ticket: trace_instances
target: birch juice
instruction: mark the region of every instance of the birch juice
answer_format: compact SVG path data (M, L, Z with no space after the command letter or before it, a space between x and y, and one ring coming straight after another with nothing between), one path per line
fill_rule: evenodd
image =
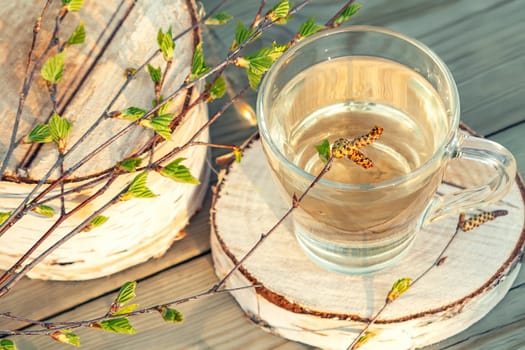
M334 256L380 256L383 251L393 254L409 245L413 238L415 215L422 215L441 178L440 161L431 167L425 165L440 146L439 140L444 140L447 126L442 124L447 112L437 92L419 73L394 61L366 56L350 56L321 62L299 73L287 82L275 98L269 130L282 154L296 166L298 171L316 176L324 166L314 146L327 138L330 143L342 137L351 139L366 134L376 125L384 129L380 139L360 150L373 161L373 168L363 169L347 159L335 159L331 169L300 205L295 222L300 244L307 246L307 251L322 247L316 254L322 254L333 245L327 241L338 243ZM287 198L306 190L293 171L274 168L274 175L280 178ZM410 177L415 170L421 173L412 180L395 185L397 177ZM326 259L332 261L337 257L330 256Z

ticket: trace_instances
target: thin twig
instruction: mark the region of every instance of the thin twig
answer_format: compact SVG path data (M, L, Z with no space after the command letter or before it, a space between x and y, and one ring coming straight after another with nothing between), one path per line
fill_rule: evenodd
M11 286L19 280L19 279L31 269L22 269L13 279L12 277L15 273L29 257L50 235L58 226L77 211L95 198L99 197L108 188L110 183L114 181L121 173L115 172L110 178L104 187L102 193L100 190L86 200L81 203L66 215L65 212L45 234L11 267L0 277L0 285L10 278L12 279L4 285L4 286L0 291L0 296L4 295L10 290ZM227 108L235 101L235 99L243 95L248 88L246 87L234 98L227 103L194 134L192 138L184 145L171 151L167 160L175 154L191 146L197 137L222 115ZM71 238L68 234L58 241L53 245L57 247L64 243ZM165 160L164 157L149 165L148 168L153 168ZM113 199L105 205L106 208L117 202ZM60 193L60 197L62 202L64 201L64 193ZM40 256L34 260L35 261L40 258Z
M326 26L329 27L333 27L337 26L335 23L336 19L340 17L342 13L348 9L354 2L354 0L349 0L339 11L326 22Z
M460 231L460 220L458 220L458 225L457 223L456 229L454 233L448 241L447 243L438 256L435 260L433 264L428 267L427 269L414 279L412 281L410 284L410 288L411 287L423 277L433 268L437 266L440 264L445 253L448 249L457 236Z
M101 174L95 178L64 191L63 195L65 196L77 193L87 188L91 188L97 184L103 181L114 174L118 172L118 176L128 172L120 169L120 171L116 168L109 169L109 171ZM38 202L32 204L28 206L29 211L30 210L39 205L50 202L54 200L59 199L63 196L60 193L55 195L47 197Z
M214 295L228 293L260 287L259 283L238 287L213 291L207 290L203 292L174 300L162 304L158 304L145 308L135 310L131 312L117 315L107 314L103 316L87 320L60 322L62 321L50 322L45 322L17 316L7 313L0 314L0 318L3 318L41 326L44 329L34 330L19 330L15 331L9 330L0 330L0 337L18 335L48 335L55 331L60 330L71 329L83 327L90 327L102 321L132 316L154 312L157 312L164 307L179 305L191 301Z
M177 153L191 146L198 136L220 117L224 112L234 101L245 93L249 89L246 87L227 103L208 120L183 146L174 149L163 157L148 166L148 168L154 168L166 160L171 158ZM40 238L21 258L0 277L0 285L11 277L12 277L16 270L22 266L22 265L34 251L39 246L43 243L56 228L60 224L73 214L57 219L57 223ZM109 179L107 184L103 187L104 191L102 192L98 191L93 195L73 209L71 213L75 213L80 206L85 206L85 202L100 196L108 188L110 183L113 182L120 173L115 172ZM30 270L24 269L17 274L17 279L13 279L9 282L5 283L4 287L0 291L0 297L8 292L12 285ZM69 240L71 232L53 244L57 247ZM113 199L103 206L107 208L117 202ZM96 211L100 214L103 211ZM62 194L60 198L65 198ZM34 260L35 261L40 258L40 256ZM123 189L121 193L126 192ZM46 256L50 254L46 252Z
M457 236L460 230L460 221L459 219L454 233L449 240L433 263L419 275L414 279L410 283L410 288L431 271L435 267L440 265L445 254L448 249ZM376 321L390 303L389 302L385 302L378 312L377 312L373 318L369 320L367 324L353 340L351 344L347 348L347 350L353 350L356 344L359 340L370 328Z
M224 144L220 144L212 143L201 141L195 141L191 143L190 146L203 146L212 148L231 149L236 149L237 147L236 145Z
M125 192L128 189L129 185L123 189L114 197L82 222L71 231L22 268L22 270L14 275L4 284L0 290L0 297L6 294L11 289L12 285L19 281L24 276L35 266L48 256L56 249L81 231L106 209L118 201L121 194ZM104 186L64 216L59 218L47 232L41 238L37 244L33 245L30 249L22 258L27 259L31 253L35 250L37 246L43 242L56 228L59 224L97 198L107 191L107 190L118 176L111 176ZM11 269L2 276L2 281L7 280L6 274L12 274Z
M57 160L48 171L33 188L18 207L14 209L11 216L0 225L0 237L16 222L27 212L26 206L39 189L45 184L51 175L61 163ZM13 130L10 146L0 169L0 177L4 173L15 146L17 132L19 123L24 105L25 99L31 87L36 68L33 68L22 92ZM71 153L82 144L107 116L107 111L109 111L132 80L135 74L128 74L126 80L103 113L67 151L63 156L66 156ZM197 23L172 38L175 41L196 28L229 0L223 0ZM64 181L65 177L71 172L65 171L64 175L49 185L45 194L32 201L38 201L54 188L60 181ZM38 66L53 46L53 40L51 40L48 46L42 55L40 59L36 62L34 67ZM140 66L136 69L136 73L144 69L148 63L161 51L158 50ZM150 115L160 108L164 103L162 103L148 113L146 117ZM82 164L71 170L72 172L82 165ZM131 129L130 126L125 132ZM204 77L200 77L199 81Z
M61 206L60 208L61 212L61 216L63 216L66 214L65 201L65 191L64 182L61 182L60 185L60 202ZM64 171L64 166L63 157L60 166L60 174L63 175Z
M329 170L333 162L333 158L330 158L316 177L312 181L306 189L300 196L296 198L295 194L290 207L278 221L266 232L261 234L258 240L218 282L214 286L210 288L210 291L215 291L222 287L226 281L233 273L239 269L242 265L254 252L290 215L295 210L310 191Z
M107 139L99 146L68 169L64 171L64 174L50 184L39 194L33 200L33 202L39 201L56 187L61 182L79 168L113 143L122 136L132 130L136 124L157 112L168 101L175 97L182 91L190 88L204 80L213 74L220 72L233 62L242 49L246 47L252 40L276 23L272 20L264 20L249 37L227 56L225 60L196 79L184 83L161 102L147 112L138 120L127 125ZM54 164L27 196L17 208L13 210L11 216L0 225L0 237L16 222L27 212L26 206L32 197L47 180L55 169L60 165L58 159ZM85 140L89 131L90 133L99 124L97 123L84 134L64 155L65 157L69 154ZM294 14L312 0L304 0L289 11L290 16ZM102 116L96 122L101 122L103 118Z
M260 5L251 25L250 26L251 29L255 28L258 24L260 20L262 11L264 8L265 4L265 0L261 0L260 3Z
M192 86L202 79L204 79L213 73L221 72L234 58L251 40L275 23L273 20L265 19L258 27L254 33L229 54L225 61L193 81L184 84L167 98L145 114L139 121L158 111L159 108L169 100L175 97L177 93ZM62 182L74 171L84 164L134 126L134 122L130 124L105 141L105 142L83 158L79 162L63 172L60 177L35 197L32 201L33 204L46 196L57 184ZM64 243L76 234L78 227L66 235L38 257L30 263L25 266L17 275L5 284L4 288L0 290L0 296L6 293L12 285L20 279L37 263L49 255L57 247ZM0 228L0 235L16 222L27 210L25 206L19 206L10 217ZM183 147L176 148L171 153L179 152L183 149L189 147L194 140L221 115L216 113L216 116L203 125ZM301 3L290 10L289 15L291 15L307 4L310 0L306 0ZM97 215L108 207L114 204L114 200L107 202L100 211L97 211ZM46 180L42 179L37 186ZM91 222L87 221L82 228ZM31 194L26 199L26 204ZM47 173L49 174L55 166ZM244 93L244 89L239 95ZM233 98L230 103L234 102Z
M218 120L218 119L224 112L228 108L239 98L245 94L249 90L249 86L245 86L237 95L233 97L226 103L204 124L200 127L188 141L187 143L182 146L175 148L162 157L156 161L156 164L160 164L172 158L176 154L181 151L189 147L191 143L196 141L198 137L214 123Z
M34 50L38 36L40 32L42 20L52 0L47 0L42 10L33 27L33 35L31 45L27 57L26 65L22 87L22 91L20 94L17 111L14 122L9 145L5 156L0 168L0 178L3 176L14 150L16 143L16 139L22 114L25 104L26 97L30 90L36 68L41 59L34 65L32 70L30 70L30 66L33 59ZM42 57L44 57L50 49L52 45L52 42L50 42Z

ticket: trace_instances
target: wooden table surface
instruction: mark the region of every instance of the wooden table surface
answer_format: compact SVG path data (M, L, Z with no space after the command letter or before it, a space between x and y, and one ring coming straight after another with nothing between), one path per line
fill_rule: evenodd
M362 2L363 7L352 23L382 26L402 32L418 39L433 49L449 66L458 84L462 107L462 120L479 133L506 146L515 154L521 174L525 171L525 0L405 0L401 1L371 0ZM187 230L187 237L175 243L165 256L109 277L85 282L53 282L23 279L8 296L0 298L0 311L40 319L78 320L103 315L111 303L120 285L129 280L138 280L137 302L144 306L165 302L206 290L216 281L209 249L209 208L211 197L209 193L203 208L193 219ZM116 335L95 330L83 329L78 332L84 349L309 349L305 345L291 342L265 332L250 322L229 295L223 294L179 305L186 321L180 325L165 324L158 315L146 315L133 318L132 322L139 332L134 335ZM502 302L483 319L465 331L426 349L525 349L525 269L522 269L514 285ZM239 118L231 109L212 130L213 141L225 143L239 143L256 128ZM342 1L319 0L312 3L297 16L300 21L314 14L319 23L337 11ZM219 58L231 41L234 24L204 33L215 42L207 51ZM247 23L260 4L257 0L232 0L222 9ZM46 337L27 337L13 337L20 349L52 349L68 348ZM285 27L274 30L275 39L290 37L290 30ZM233 78L232 83L235 89L244 84L242 78ZM205 0L205 8L213 8L218 0ZM8 329L17 325L1 321L0 329ZM254 94L247 96L247 102L254 104ZM209 110L214 111L218 106L211 105Z

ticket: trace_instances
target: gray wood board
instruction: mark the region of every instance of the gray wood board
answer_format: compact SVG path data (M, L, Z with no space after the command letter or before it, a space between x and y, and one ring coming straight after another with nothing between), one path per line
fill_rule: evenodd
M363 1L363 8L354 23L385 26L418 38L438 53L450 67L458 83L462 100L463 120L481 134L494 134L491 138L508 147L515 154L520 172L525 173L525 125L521 124L504 131L497 131L525 120L525 79L523 75L525 47L525 1L457 1L395 1ZM27 281L17 287L9 297L0 299L0 309L14 311L25 316L45 317L58 314L60 319L83 318L103 313L114 295L107 295L128 279L143 278L138 291L141 303L145 305L209 287L215 280L208 257L199 257L187 263L181 263L207 251L209 228L206 213L201 212L188 229L188 237L175 245L165 257L132 270L104 279L87 282L70 283ZM306 347L277 338L262 331L246 320L237 306L229 296L225 295L182 306L187 321L181 326L165 326L157 316L133 320L140 332L134 336L122 336L87 330L81 332L84 348L92 348L103 344L113 349L117 346L128 349L144 348L144 344L170 344L169 348L258 349L305 349ZM521 301L525 293L525 273L522 269L514 286L504 300L486 317L464 332L428 349L513 349L525 347L525 307ZM222 121L211 130L215 142L239 142L254 129L237 118L231 109ZM299 16L297 22L314 14L321 23L342 1L316 1ZM259 1L231 1L226 10L248 23L248 14L254 12ZM48 338L17 338L21 349L53 348L57 345ZM231 26L213 30L219 37L218 45L228 46L233 32L234 22ZM209 10L218 2L209 0L203 3ZM240 87L246 78L240 77L234 80ZM73 311L62 313L76 305L82 305ZM284 29L277 29L275 33L285 33ZM164 270L174 264L179 264L170 269ZM248 99L253 102L253 93Z

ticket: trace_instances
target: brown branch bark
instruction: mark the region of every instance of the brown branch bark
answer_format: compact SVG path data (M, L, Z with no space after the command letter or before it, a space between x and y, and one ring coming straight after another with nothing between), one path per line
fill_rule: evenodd
M45 322L17 316L7 313L0 314L0 318L3 318L40 326L44 329L34 330L22 330L16 331L0 330L0 337L18 335L48 335L55 331L60 330L73 329L83 327L90 327L93 325L102 321L148 313L157 312L163 307L175 306L180 304L210 296L220 294L233 292L241 290L259 287L261 285L255 284L254 285L250 285L215 291L211 292L207 291L181 298L162 304L158 304L145 308L140 309L127 313L116 315L106 315L99 317L86 320L62 322Z
M411 281L410 288L411 288L422 278L426 275L434 268L440 265L445 254L448 249L452 243L456 238L460 230L460 221L458 218L458 223L455 231L447 243L433 263L425 270L421 274ZM390 303L386 302L380 309L353 340L346 349L348 350L354 350L358 341L370 328L376 321Z
M18 127L25 101L25 97L29 92L37 66L41 63L42 59L47 56L50 50L53 46L53 40L51 41L39 60L35 64L23 88L16 117L11 140L8 150L0 168L0 176L2 176L12 155L15 145ZM0 226L0 237L24 215L27 213L27 205L31 199L47 181L53 172L61 163L57 160L22 202L13 212L11 216L4 222ZM67 151L63 156L66 156L80 146L94 131L107 116L109 111L122 93L133 79L134 74L128 74L127 78L104 112ZM227 2L229 0L222 0L219 4L197 23L178 34L172 39L175 41L196 28ZM60 182L64 181L65 177L89 160L88 158L83 162L70 171L72 172L65 171L64 175L49 185L43 196L42 194L31 202L34 203L42 199L46 194L57 186ZM136 72L142 71L146 66L155 56L159 54L160 50L158 50L140 66L136 70ZM149 112L150 115L160 108L161 104ZM31 49L30 55L33 54ZM126 133L131 127L125 131ZM37 27L40 28L40 23Z
M226 281L233 273L239 269L242 265L255 251L290 215L299 205L306 196L310 191L329 170L333 162L333 158L330 158L320 172L312 181L303 193L297 198L292 198L292 204L282 217L267 231L261 235L257 242L242 256L233 268L228 271L214 286L210 288L210 291L216 291L223 286Z
M354 0L349 0L339 11L326 22L326 26L329 27L335 27L335 20L347 9L354 3Z
M36 69L43 57L45 57L51 48L53 43L51 41L41 57L35 63L32 69L30 69L31 64L37 39L40 32L42 20L45 15L52 0L47 0L42 10L33 27L33 34L30 48L28 52L22 88L16 113L8 149L0 167L0 178L2 178L12 155L16 144L16 139L23 110L25 106L25 100L30 90Z
M10 269L2 276L1 281L6 281L0 289L0 297L6 294L12 287L16 283L32 269L36 265L52 253L57 248L66 242L91 223L92 220L109 207L118 201L121 194L125 192L129 186L123 189L114 197L100 208L93 213L73 230L71 231L22 268L22 270L17 273ZM41 237L37 243L30 248L30 249L19 261L23 259L26 260L29 256L61 223L107 191L107 190L118 176L113 176L108 179L105 185L92 195L69 212L59 218L47 232ZM14 265L20 265L18 262Z

